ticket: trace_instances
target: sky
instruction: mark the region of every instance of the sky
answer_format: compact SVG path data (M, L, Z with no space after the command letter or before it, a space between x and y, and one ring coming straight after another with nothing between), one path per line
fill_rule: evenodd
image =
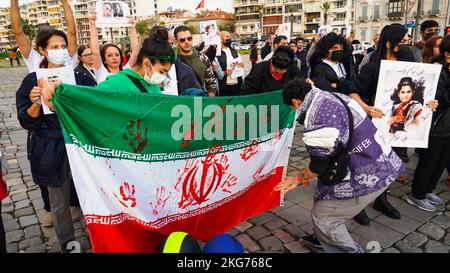
M158 5L160 6L160 10L165 10L170 6L176 9L186 9L194 11L196 7L197 7L201 0L189 0L185 1L175 0L159 0ZM220 8L225 11L229 12L233 12L232 4L233 0L205 0L205 9L215 10L216 8ZM0 0L0 7L10 6L10 0ZM25 2L25 0L19 0L20 5Z

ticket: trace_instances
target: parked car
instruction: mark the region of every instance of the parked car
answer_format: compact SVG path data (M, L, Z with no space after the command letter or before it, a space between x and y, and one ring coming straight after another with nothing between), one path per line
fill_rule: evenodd
M251 47L251 45L249 44L241 44L240 47L241 50L249 50Z

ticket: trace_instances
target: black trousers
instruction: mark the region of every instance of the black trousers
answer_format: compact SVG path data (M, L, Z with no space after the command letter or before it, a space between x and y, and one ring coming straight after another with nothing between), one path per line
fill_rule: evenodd
M51 208L50 205L50 201L48 189L46 186L39 186L41 191L41 195L44 203L44 209L48 212L50 212ZM76 191L73 181L72 179L71 181L71 185L70 202L70 206L75 207L80 207L79 200Z
M0 203L0 253L6 253L6 241L5 232L3 224L3 221L1 215L1 207L2 209L1 200Z
M432 192L436 187L438 181L447 165L450 158L450 137L436 137L430 136L429 141L428 149L419 149L419 159L417 167L415 171L412 187L412 196L417 199L425 199L427 194Z
M240 95L241 91L241 89L240 84L237 84L233 85L226 85L225 87L221 87L219 91L220 92L220 96L236 96Z

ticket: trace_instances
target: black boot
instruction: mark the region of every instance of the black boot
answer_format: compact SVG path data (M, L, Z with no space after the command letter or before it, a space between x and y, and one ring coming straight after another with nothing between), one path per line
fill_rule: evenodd
M358 224L366 226L369 226L370 222L370 220L365 211L366 210L363 210L355 216L353 218Z
M387 217L394 219L398 219L397 220L401 218L401 213L397 210L388 202L387 197L387 191L385 191L377 198L376 199L373 205L373 208L379 211L384 213Z

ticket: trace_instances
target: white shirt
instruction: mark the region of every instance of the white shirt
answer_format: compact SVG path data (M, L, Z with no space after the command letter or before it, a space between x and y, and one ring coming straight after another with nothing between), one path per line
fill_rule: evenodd
M33 47L30 51L28 58L23 57L25 63L30 73L34 72L38 69L39 69L40 64L44 58L44 56L40 55ZM69 58L65 64L65 66L71 66L75 68L77 61L78 57L77 54L75 54Z
M323 62L331 66L338 77L339 79L347 77L346 76L345 68L342 63L334 63L326 59L323 59Z
M236 62L232 55L230 48L224 48L222 49L225 53L227 58L227 70L233 70L233 64ZM232 78L231 75L227 75L227 85L233 85L238 84L238 79L236 78ZM238 58L240 58L239 54L238 53Z
M271 53L266 56L263 60L263 61L267 61L271 59L273 56L274 52L272 51Z
M167 85L165 85L162 91L163 94L168 95L173 95L177 96L178 94L178 89L177 82L178 84L177 78L176 67L174 63L168 73L170 80L169 80Z

